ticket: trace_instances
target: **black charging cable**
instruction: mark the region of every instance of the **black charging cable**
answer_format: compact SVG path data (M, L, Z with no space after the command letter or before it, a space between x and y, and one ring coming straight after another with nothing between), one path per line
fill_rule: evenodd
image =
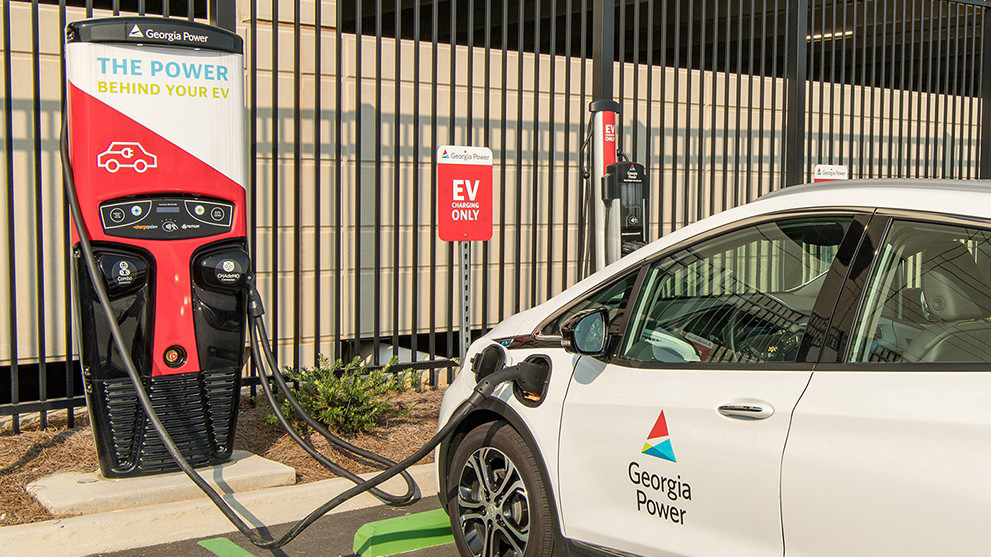
M60 141L60 150L66 195L74 225L80 240L82 257L98 299L104 311L113 340L141 407L172 458L183 472L251 543L263 549L275 549L286 545L317 520L335 508L359 494L370 491L392 478L401 474L428 455L447 437L455 431L461 421L491 395L499 384L519 378L526 371L514 366L494 372L479 381L470 397L458 406L445 425L425 444L410 456L371 478L360 482L315 509L279 538L264 536L247 524L220 495L196 471L180 451L159 418L146 391L141 377L134 363L118 324L95 257L77 196L69 153L67 118L63 117ZM260 364L259 369L267 365L279 378L279 372L267 342L260 342L268 337L261 316L250 314L262 309L255 290L252 301L248 301L252 357ZM363 456L371 453L355 447L353 453ZM263 358L258 344L265 347L267 357ZM387 460L379 456L381 465ZM263 377L263 384L269 379ZM262 388L271 391L267 385Z
M353 460L363 459L388 468L396 463L380 455L356 446L333 434L325 427L306 413L293 394L279 369L271 350L267 332L263 319L264 310L260 295L254 285L253 277L249 275L247 287L249 294L248 310L250 341L252 346L262 346L262 357L254 356L261 378L260 384L272 411L285 432L302 448L323 466L338 475L346 478L357 484L365 480L327 458L297 432L283 413L269 383L269 376L275 380L280 393L294 411L304 422L327 440L331 445L351 455ZM405 494L397 496L373 488L370 493L381 500L394 506L408 505L417 500L418 489L411 475L405 469L401 474L406 483L407 489Z

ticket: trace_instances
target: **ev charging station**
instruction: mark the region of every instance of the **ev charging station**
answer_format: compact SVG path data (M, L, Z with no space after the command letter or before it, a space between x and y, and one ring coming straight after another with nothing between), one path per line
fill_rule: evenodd
M588 105L591 116L588 136L583 147L588 146L589 152L580 154L580 159L587 159L587 169L582 169L586 185L580 211L580 232L586 239L581 242L588 247L579 263L583 271L594 272L647 244L649 175L643 165L627 160L621 151L622 120L620 116L621 105L613 99L614 44L602 30L614 28L615 4L614 0L594 0L592 8L593 16L593 53L592 102Z
M229 459L233 446L246 332L246 279L250 266L246 244L245 203L246 152L244 140L242 39L232 33L197 23L136 18L114 18L70 23L66 32L70 155L79 202L103 282L153 404L168 416L163 421L192 465L215 464ZM102 473L108 477L125 477L178 469L139 406L84 265L76 265L80 342L87 399L93 421ZM75 258L81 257L78 233L74 236Z

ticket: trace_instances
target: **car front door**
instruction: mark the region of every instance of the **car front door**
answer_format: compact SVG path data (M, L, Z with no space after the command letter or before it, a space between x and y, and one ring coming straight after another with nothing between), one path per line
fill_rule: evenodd
M869 216L834 213L817 215L781 216L732 228L662 256L643 269L621 329L626 333L614 340L606 357L580 357L564 402L558 463L563 528L567 537L585 545L639 555L782 555L782 539L779 506L779 471L791 412L811 377L811 364L805 363L811 346L820 341L837 291Z
M831 339L795 412L782 464L782 500L783 528L788 556L987 555L991 537L987 529L991 510L991 482L987 481L991 452L991 266L991 226L951 219L900 215L889 222L876 215L855 267L841 296L827 337Z

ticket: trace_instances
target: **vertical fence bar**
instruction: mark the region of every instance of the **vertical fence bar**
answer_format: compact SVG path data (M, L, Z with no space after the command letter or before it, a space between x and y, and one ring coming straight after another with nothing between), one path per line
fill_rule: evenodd
M717 121L719 69L718 49L719 41L719 22L720 18L719 5L719 0L714 0L712 16L711 85L711 112L709 136L710 143L709 148L709 159L710 163L709 178L709 200L708 215L715 214L717 210L716 201L716 179L717 169L722 168L725 172L725 160L722 161L722 166L717 163L716 146L716 141L718 133ZM728 77L724 73L723 81ZM722 202L725 204L725 197ZM703 50L705 45L703 41Z
M849 164L848 160L844 159L843 152L843 147L845 140L845 135L844 124L846 120L845 104L847 83L846 77L847 55L847 4L844 2L842 10L840 30L843 34L842 39L840 69L840 76L838 85L840 95L839 106L839 128L838 132L840 144L839 149L838 162L842 164Z
M352 269L354 275L353 288L354 334L352 358L360 355L361 330L361 296L362 268L361 264L362 206L362 176L363 172L362 147L362 115L363 109L362 98L362 31L364 15L362 7L362 0L357 0L355 6L356 27L355 40L355 117L354 135L355 165L354 211L354 263Z
M899 121L898 144L897 173L896 175L902 177L906 176L903 170L904 155L905 125L906 66L906 17L908 10L905 4L905 0L902 0L900 13L901 21L901 34L900 36L901 48L899 64L900 82L899 87Z
M554 219L555 197L554 193L555 171L555 151L556 119L555 115L556 99L556 31L557 25L556 0L552 0L550 6L549 33L549 53L550 57L549 80L549 94L548 98L549 110L548 135L548 168L547 191L546 255L544 259L547 263L546 274L546 295L544 300L552 298L553 292L554 262Z
M302 332L300 302L302 283L302 168L301 100L302 60L301 37L301 1L295 1L294 5L293 38L294 63L293 72L293 188L293 208L294 212L293 233L293 319L292 361L294 369L299 369L300 339Z
M758 126L758 132L757 179L758 181L756 194L758 197L764 193L764 175L763 170L765 137L764 137L765 103L766 64L767 54L767 0L762 0L761 17L760 70L759 103L758 114L759 119Z
M449 140L452 145L457 143L456 137L457 125L456 81L457 45L457 2L450 2L450 18L449 22L450 44L449 91L450 95L449 118ZM456 266L455 261L455 242L445 242L448 260L447 309L446 356L449 360L457 352L454 340L455 321L454 312ZM470 118L470 114L465 117Z
M420 232L419 227L420 197L420 63L421 6L420 2L416 2L413 7L414 15L413 92L412 101L413 105L412 164L412 180L411 269L410 317L411 321L411 362L418 362L419 336L419 260Z
M313 131L314 153L314 273L314 293L313 297L314 317L314 365L318 365L322 342L322 278L323 274L322 257L322 189L322 83L323 79L322 68L322 2L314 2L314 102Z
M690 192L691 188L692 158L691 139L693 134L692 125L693 121L691 107L693 72L692 58L693 60L694 8L695 2L688 2L688 10L686 26L687 35L685 72L686 92L688 111L685 117L684 140L684 189L682 197L682 226L686 225L691 221L689 204L691 200Z
M754 128L753 123L754 105L753 99L754 54L754 44L756 9L755 8L755 1L751 0L750 5L750 17L748 39L748 63L747 86L747 110L748 114L747 123L747 140L746 149L747 153L746 194L743 201L748 202L753 199L753 130Z
M516 210L515 226L516 230L515 243L515 251L516 263L514 269L514 313L520 312L522 308L522 194L523 190L522 181L522 171L523 115L524 49L524 25L525 21L524 6L524 0L519 0L517 17L517 117L516 126L517 130L516 145L516 194L515 198Z
M679 229L678 206L678 158L677 147L680 139L679 120L680 107L678 100L680 96L679 78L682 65L680 59L680 46L681 40L680 31L681 23L680 2L674 2L674 39L673 86L675 101L675 108L673 112L672 133L672 145L674 149L672 156L671 219L672 231Z
M991 9L984 7L981 14L981 57L979 77L980 115L980 169L979 178L984 179L991 179L991 33L988 32L991 27Z
M959 135L959 124L957 118L958 101L961 94L960 87L960 77L959 73L961 56L960 43L960 30L961 10L966 15L965 7L959 4L955 4L953 50L954 48L953 63L953 78L946 98L951 103L950 132L947 136L948 140L949 150L947 161L950 166L950 177L959 179L958 171L956 146Z
M701 220L704 216L704 192L705 174L707 170L711 172L711 167L707 167L705 155L705 143L704 139L705 133L705 83L706 63L705 58L706 48L706 0L702 0L699 4L700 8L699 57L699 94L698 123L696 179L696 194L695 198L696 208L695 214L696 220ZM689 63L689 73L693 69ZM714 80L715 72L711 73Z
M280 157L279 152L279 130L280 126L279 107L279 62L278 58L279 32L279 6L280 0L272 0L273 17L271 26L272 36L272 46L271 53L273 82L271 91L272 105L272 121L271 128L272 140L271 155L272 159L270 200L271 206L271 253L272 268L271 275L271 304L272 350L278 355L279 333L279 300L278 296L279 266L279 177L278 173Z
M431 216L430 239L430 261L429 284L430 297L428 346L430 359L435 359L437 352L436 346L437 264L437 242L434 234L437 224L436 208L437 204L437 175L435 170L437 161L436 148L431 150L431 164L430 169L431 177L430 212ZM431 23L432 34L431 38L432 44L431 54L432 58L431 70L432 74L431 87L431 141L434 146L440 145L437 133L437 105L438 55L438 0L433 0L432 4ZM431 386L437 386L437 374L435 370L431 372Z
M779 18L779 7L778 0L773 0L774 20L774 39L772 51L772 67L771 74L774 78L775 82L771 90L771 95L772 119L776 122L777 120L775 112L777 106L777 93L778 87L776 82L778 78L778 56ZM774 161L777 131L776 126L770 132L769 154L772 158L771 167L772 176L769 185L769 190L775 189L776 181L774 178L774 174L777 168L781 165L782 161L778 160L776 165Z
M343 174L344 170L342 145L344 136L342 111L343 103L343 44L341 26L343 19L343 2L336 2L335 45L336 50L335 101L338 108L335 112L335 161L334 236L334 293L333 297L334 311L334 357L335 361L343 359L344 355L341 332L342 326L342 305L343 300L342 289L342 257L344 228L342 223L343 211Z
M72 268L71 246L72 244L71 227L64 177L60 177L61 189L61 201L64 245L62 251L64 275L62 284L64 291L63 302L64 306L63 317L65 329L64 341L65 355L63 362L65 367L64 372L66 398L74 398L75 392L76 366L73 354ZM66 83L65 40L60 40L60 74L61 80L60 93L60 114L66 114ZM66 0L59 0L59 29L64 31L66 24ZM74 408L70 406L67 410L67 428L75 428L75 415Z
M736 81L735 112L737 125L735 127L733 172L733 206L740 205L740 182L741 178L740 161L741 137L740 115L742 110L742 105L741 101L742 95L743 67L743 35L744 5L743 0L737 0L737 44Z
M464 271L458 272L461 277L458 294L460 317L458 347L457 355L464 357L471 342L471 330L472 316L468 309L472 307L471 302L473 291L471 284L478 284L472 281L472 274L473 256L478 252L471 250L471 242L462 244L459 248L459 254L462 261L459 267L464 267ZM465 115L466 129L465 133L466 145L475 146L473 99L474 69L474 1L470 1L468 5L467 18L467 50L466 57L467 61L466 82L466 108ZM448 368L448 380L453 381L453 370ZM460 338L462 334L468 338Z
M540 33L541 16L540 0L532 0L534 8L534 43L533 87L534 91L533 100L533 120L531 128L532 137L531 168L532 177L530 234L531 238L530 247L530 283L529 287L530 295L530 307L537 306L537 292L538 228L540 160L540 111L539 107L540 87L540 56L541 52Z
M625 138L627 126L625 124L626 117L625 110L625 103L626 97L625 92L626 46L627 42L626 29L626 2L621 0L618 4L618 34L616 35L618 40L618 63L619 67L618 88L618 100L621 108L618 117L618 122L619 128L616 137L616 149L621 152L625 149Z
M951 48L950 21L953 16L953 7L947 4L947 14L945 19L947 27L946 36L946 48L947 60L944 68L944 72L940 98L942 105L942 131L941 135L943 151L941 160L939 162L941 178L949 178L947 169L951 159L949 158L950 150L950 142L948 129L950 96L952 88L950 80L950 56ZM943 18L941 16L940 27L940 31L942 31Z
M376 0L375 5L375 186L375 212L374 223L375 229L372 233L372 237L375 244L372 267L372 364L377 366L380 362L379 355L379 338L382 332L382 4L383 0Z
M654 99L653 78L654 62L653 53L654 45L653 41L654 33L654 0L647 0L647 46L646 69L647 85L646 96L647 108L643 154L644 158L643 162L648 178L653 174L651 157L653 129L653 105ZM645 211L643 223L646 228L645 238L649 241L651 220L649 202L644 202Z
M658 223L658 239L664 234L663 222L664 218L663 207L665 188L666 149L667 129L665 125L666 119L666 112L665 107L667 95L666 80L668 61L667 26L668 2L662 2L660 20L660 52L659 63L661 72L660 81L660 92L661 102L658 127L660 135L659 141L658 164L660 169L657 192L656 212ZM672 230L675 222L672 219ZM675 63L675 72L677 67Z
M579 145L583 145L586 137L586 119L585 115L586 107L587 63L588 53L587 49L588 11L587 0L581 0L580 31L579 48L581 65L579 75L580 86L579 139ZM584 247L585 241L585 230L578 230L577 234L579 242L577 251L576 280L581 280L584 275L583 263L585 255ZM578 200L579 211L581 212L584 197L585 181L584 175L580 174L577 181L579 189ZM579 158L584 156L583 150L579 147ZM582 217L580 213L576 221L582 222ZM579 165L580 170L584 163L581 159Z
M805 106L805 92L808 75L806 43L809 0L790 0L793 10L792 17L786 19L786 35L791 47L786 49L786 92L787 90L785 133L785 185L801 184L804 179L804 164L801 145L805 142L804 116Z
M484 123L483 144L491 149L491 49L492 11L491 0L485 0L484 30L484 60L485 58L483 92L484 98ZM483 242L482 247L481 304L481 324L482 334L487 333L489 325L490 285L490 247L489 242ZM497 195L493 197L502 197Z
M392 139L394 147L393 163L394 167L394 178L392 202L393 208L393 279L392 283L393 297L392 311L393 315L392 324L392 358L398 358L399 354L400 317L400 278L402 269L400 248L401 238L401 223L400 200L402 195L401 184L401 154L400 145L402 136L401 129L401 105L400 101L402 90L402 55L401 51L402 39L402 5L401 0L394 0L394 33L395 43L394 66L395 75L394 92L394 119Z
M973 11L973 22L970 40L971 40L970 53L967 59L971 62L965 66L965 75L971 76L967 98L968 113L966 119L968 125L967 142L968 140L967 173L966 178L971 180L976 170L974 162L979 156L975 145L977 128L974 124L975 99L979 93L977 86L980 81L980 75L977 57L977 39L979 14L978 7L968 8L968 11ZM978 74L976 78L972 76L976 73Z
M258 221L257 201L258 119L258 82L257 78L258 56L257 1L251 1L249 15L250 20L249 29L250 44L249 55L249 86L251 93L249 109L249 145L251 161L248 170L249 189L248 200L248 218L250 222L248 239L250 252L253 256L251 262L252 271L257 277L258 239L257 235ZM252 378L257 377L257 363L252 356L249 360L248 375ZM249 388L250 399L255 400L257 393L257 385L251 380Z
M373 316L372 361L375 366L380 365L381 307L381 277L382 237L381 233L382 223L382 191L383 187L382 176L382 80L383 76L382 61L382 4L384 0L376 0L375 7L375 57L376 62L375 85L375 149L374 174L375 178L374 189L374 229L373 233L374 249L373 272L373 300L372 304Z
M48 401L47 389L46 304L45 293L46 279L44 261L44 186L42 178L42 140L40 62L40 36L38 0L32 0L31 11L32 112L34 185L35 231L35 252L36 326L38 358L38 378L39 400L43 402ZM47 412L43 411L39 414L41 430L47 428Z
M11 404L16 404L20 401L19 387L18 334L16 272L16 248L14 198L14 161L13 144L9 140L3 143L6 166L6 189L8 241L7 251L8 259L8 313L10 352L11 363L10 372ZM13 78L12 68L10 8L10 0L3 0L3 28L4 112L5 138L13 138L12 87L11 83ZM13 433L20 433L20 416L15 413L12 417Z
M571 114L572 60L572 43L573 9L572 0L566 0L565 53L565 90L564 103L565 109L564 122L565 138L564 145L564 166L562 238L562 260L561 287L562 291L569 287L569 227L571 176L570 157L573 146L571 139L572 135Z
M733 0L725 0L725 30L723 72L724 79L723 88L723 113L722 152L722 198L723 208L729 208L731 201L729 190L729 176L730 172L729 155L729 145L730 141L729 132L730 95L731 91L730 84L731 79L730 58L730 49L732 41L731 33L732 25L731 16Z
M500 163L500 183L505 187L507 183L507 154L508 148L507 125L508 68L508 52L509 0L502 0L501 37L501 91L500 100L501 108L500 112L501 116L500 139L502 145ZM506 195L501 195L500 200L499 248L499 276L498 313L500 322L505 318L506 284L506 230L507 208Z
M829 87L829 112L828 155L828 164L835 164L834 153L834 127L835 121L834 117L835 113L836 77L835 73L836 67L836 53L837 45L842 39L842 33L846 30L836 26L837 13L835 0L832 4L832 9L830 23L828 32L832 34L832 38L830 41L830 62L829 66L830 70Z
M640 81L639 77L640 65L640 29L641 25L640 10L640 6L641 2L639 0L634 3L633 10L633 34L632 38L633 72L633 92L632 139L632 147L630 154L632 160L639 160L639 127L640 123L639 116L639 85ZM621 42L626 43L626 34L620 34ZM625 74L621 73L621 80L625 80Z
M805 116L806 133L805 140L806 164L812 164L817 145L821 144L818 134L820 130L816 125L816 121L812 118L816 110L816 99L814 84L816 67L821 68L822 64L816 65L816 54L817 42L806 38L805 40L808 45L808 60L809 68L807 83L807 89ZM816 33L821 22L817 26L816 17L816 5L815 0L809 0L809 35ZM804 182L805 175L803 166L802 182Z

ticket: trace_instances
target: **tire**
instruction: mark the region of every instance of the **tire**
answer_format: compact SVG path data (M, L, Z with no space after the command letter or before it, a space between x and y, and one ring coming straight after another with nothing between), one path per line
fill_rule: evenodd
M477 427L466 435L455 451L448 469L448 512L456 544L463 557L549 557L553 555L555 534L549 498L534 455L520 435L506 422L494 422ZM489 478L484 486L481 478Z
M105 166L106 170L111 173L115 173L119 170L120 166L119 162L115 159L111 159L106 162Z
M147 170L148 166L147 162L143 160L137 160L134 164L133 169L139 173L143 173Z

